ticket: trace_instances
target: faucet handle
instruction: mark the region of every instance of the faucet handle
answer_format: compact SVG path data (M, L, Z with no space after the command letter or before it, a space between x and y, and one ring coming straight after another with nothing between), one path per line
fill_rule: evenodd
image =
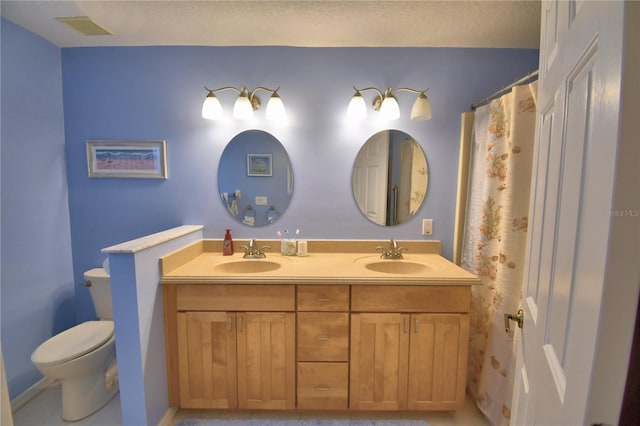
M388 252L386 248L382 246L377 246L376 249L381 251L381 257L383 257L383 258L388 255Z
M259 252L260 254L264 254L264 250L266 249L270 249L271 247L267 245L266 245L264 246L263 246L259 248Z

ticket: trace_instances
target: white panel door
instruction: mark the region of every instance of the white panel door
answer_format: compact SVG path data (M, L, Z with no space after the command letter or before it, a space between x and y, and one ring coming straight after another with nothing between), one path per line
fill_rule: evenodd
M389 143L389 131L385 132L379 132L370 138L359 153L354 165L353 176L353 189L355 198L361 211L373 222L382 225L386 225L387 205L388 177Z
M534 159L528 241L528 264L524 278L522 306L525 312L525 321L520 341L521 355L518 363L513 408L512 425L571 425L586 424L592 370L596 353L602 294L605 282L610 222L603 212L611 207L614 191L618 134L624 4L619 2L551 1L543 3L536 153Z

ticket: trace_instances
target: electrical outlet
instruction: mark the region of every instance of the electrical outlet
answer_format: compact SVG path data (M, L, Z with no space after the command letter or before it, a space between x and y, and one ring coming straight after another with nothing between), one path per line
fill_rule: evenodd
M423 236L427 236L432 235L433 231L433 223L432 219L423 219L422 224L422 234Z
M258 205L268 205L268 197L266 196L256 196L255 199L255 204Z

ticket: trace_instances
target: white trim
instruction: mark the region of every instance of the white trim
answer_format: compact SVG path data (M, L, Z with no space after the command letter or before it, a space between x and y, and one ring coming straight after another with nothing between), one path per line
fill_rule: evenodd
M169 408L158 424L158 426L173 426L176 414L177 414L178 410L176 407L169 407Z
M43 391L58 384L58 380L44 377L12 400L11 401L11 409L14 414L17 411Z

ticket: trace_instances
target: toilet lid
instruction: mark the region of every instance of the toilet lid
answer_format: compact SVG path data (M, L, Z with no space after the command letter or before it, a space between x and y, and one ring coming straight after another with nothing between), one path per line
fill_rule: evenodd
M109 339L113 335L114 329L113 321L87 321L71 328L50 338L39 346L33 353L31 357L32 362L39 364L58 364L81 356L100 346Z

